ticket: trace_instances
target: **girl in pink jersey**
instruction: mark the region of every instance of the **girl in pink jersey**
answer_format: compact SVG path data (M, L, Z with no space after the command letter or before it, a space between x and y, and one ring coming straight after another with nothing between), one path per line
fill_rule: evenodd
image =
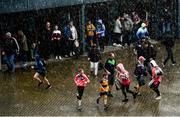
M88 85L86 84L90 83L90 81L87 76L87 75L84 74L84 70L82 69L80 69L78 74L75 76L74 81L77 87L78 94L77 92L78 105L80 107L81 106L82 98L84 90L84 88Z

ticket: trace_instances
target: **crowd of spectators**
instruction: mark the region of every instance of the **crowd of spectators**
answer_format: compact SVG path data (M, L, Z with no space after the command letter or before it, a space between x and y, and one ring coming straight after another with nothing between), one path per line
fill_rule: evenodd
M64 57L70 57L75 56L77 59L81 51L83 43L87 48L86 50L88 53L95 44L101 53L104 51L104 45L111 45L111 43L115 46L125 46L126 44L129 46L134 42L138 40L139 36L136 32L138 31L140 27L145 27L152 32L152 30L157 28L156 32L156 36L158 39L162 38L163 34L168 32L169 33L173 33L172 26L174 25L173 20L172 7L165 7L162 9L160 11L158 20L156 20L155 13L148 11L147 8L142 11L136 9L132 11L127 10L122 12L117 15L116 19L110 19L111 21L107 21L104 17L97 17L94 19L90 17L86 18L88 20L85 25L86 32L85 30L86 35L85 42L80 41L80 35L82 26L80 26L79 15L80 15L78 11L79 7L73 7L70 12L71 19L68 19L68 12L59 12L58 8L44 10L34 11L26 13L21 12L16 14L6 14L1 16L3 16L1 20L0 29L1 41L0 39L0 43L2 48L6 39L9 34L10 36L17 41L19 48L20 49L14 48L12 49L19 51L14 54L16 61L20 61L23 67L27 66L26 65L26 61L33 60L33 47L35 44L38 49L40 56L45 59L53 58L57 59L61 59ZM109 27L107 22L111 23L112 22L113 26ZM151 36L151 34L147 34L144 36ZM108 44L106 39L109 38ZM100 13L99 16L103 16Z

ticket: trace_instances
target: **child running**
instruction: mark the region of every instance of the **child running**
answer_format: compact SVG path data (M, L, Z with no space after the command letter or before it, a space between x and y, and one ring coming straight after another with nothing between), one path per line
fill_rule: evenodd
M45 88L48 89L52 87L52 86L49 82L46 75L47 73L46 66L45 68L45 63L40 57L37 53L35 56L35 60L36 68L35 66L36 72L33 78L34 78L34 79L39 81L38 86L39 88L41 84L46 83L48 86ZM43 78L43 80L40 79L39 76L42 76Z
M140 93L139 92L141 87L145 85L145 82L144 77L147 76L147 72L145 66L144 67L144 62L146 59L142 56L141 55L138 59L138 63L136 65L134 72L134 74L138 82L138 84L133 88L135 88L137 93L140 95Z
M163 73L162 69L160 68L154 60L151 60L150 63L152 67L151 71L152 69L152 79L149 83L149 87L155 92L156 92L156 96L155 99L157 100L161 99L161 95L159 90L159 86L161 82Z
M78 91L77 95L78 103L78 109L81 109L82 95L83 97L84 88L88 85L86 84L90 83L90 81L86 75L84 74L84 70L83 69L79 69L79 73L75 76L74 81L77 87L77 91Z
M99 104L99 100L102 98L103 98L104 104L104 110L106 110L108 108L107 103L108 94L109 90L108 81L108 75L109 74L105 73L103 74L103 78L100 82L99 95L99 96L96 101L97 103L98 104Z
M131 93L132 94L134 99L136 98L136 93L132 91L129 89L130 85L130 81L131 83L129 73L127 70L126 71L122 63L119 63L116 68L117 68L117 75L116 76L120 82L121 86L121 89L124 96L124 100L121 101L123 102L127 102L128 100L126 92L129 93Z

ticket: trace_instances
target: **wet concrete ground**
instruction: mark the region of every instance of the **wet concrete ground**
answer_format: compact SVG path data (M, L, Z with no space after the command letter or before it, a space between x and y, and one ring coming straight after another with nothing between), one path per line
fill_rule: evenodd
M85 69L85 73L89 74L89 63L86 57L84 57L78 60L73 60L69 59L64 61L54 62L47 65L48 71L48 78L53 86L50 90L45 90L45 85L37 89L37 81L33 81L32 77L35 72L34 70L29 70L28 72L24 72L18 69L15 74L10 74L0 73L0 115L9 116L11 115L16 116L24 115L35 116L58 116L62 115L69 116L83 116L87 115L96 116L157 116L180 116L180 67L179 63L180 59L180 42L178 42L175 47L174 51L176 60L178 64L176 66L172 66L170 60L166 67L162 69L165 73L160 89L162 95L162 99L158 101L154 99L154 92L150 90L147 85L142 88L142 96L137 97L137 99L133 100L132 96L128 94L129 102L125 103L122 102L123 97L121 91L116 91L114 86L113 92L114 98L109 98L108 103L109 107L107 111L104 111L102 101L98 107L96 104L96 100L98 93L99 81L102 75L102 71L100 71L99 79L95 79L92 75L90 78L91 82L85 90L83 98L83 108L81 112L76 109L77 106L76 95L76 87L73 81L73 79L77 72L79 67L83 67ZM121 49L116 52L116 57L117 61L122 61L127 69L132 74L134 69L135 63L135 57L132 53L132 49ZM157 63L161 66L162 61L165 56L165 51L164 47L159 46L158 54ZM137 80L133 79L131 86L131 90L135 85ZM104 62L108 54L103 54L103 60ZM147 84L149 81L147 77Z

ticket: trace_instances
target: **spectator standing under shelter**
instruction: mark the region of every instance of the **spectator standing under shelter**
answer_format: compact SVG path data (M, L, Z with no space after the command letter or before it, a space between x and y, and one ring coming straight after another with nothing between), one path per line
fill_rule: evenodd
M98 46L99 48L100 46L100 51L102 51L103 53L104 49L105 37L105 33L106 29L104 24L100 18L97 23L96 30L96 43Z
M3 45L2 52L3 56L4 54L4 59L7 65L8 69L7 71L10 72L14 72L15 70L15 64L14 62L15 56L18 52L19 54L19 45L17 41L14 37L12 37L10 32L7 32L6 35Z
M69 26L70 24L71 37L70 35L69 42L69 46L70 56L76 55L75 54L75 40L79 39L78 38L77 30L76 29L73 23L73 21L70 21Z
M86 33L87 37L87 40L88 46L92 47L95 41L94 42L95 31L96 29L93 23L89 20L86 28L87 35Z
M17 37L20 49L19 55L20 53L20 59L22 62L22 67L25 68L26 68L27 64L26 61L27 63L27 55L29 48L28 47L26 35L24 34L22 30L19 30L18 33L18 39Z
M121 18L122 20L121 16L118 16L115 22L113 33L114 31L114 35L113 44L115 46L119 45L117 46L121 46L122 38L122 34L123 26L122 28Z
M52 51L51 40L52 35L51 26L50 22L46 22L46 26L44 30L43 28L42 34L40 35L39 46L40 56L46 60L47 58L48 60Z
M133 23L131 19L128 14L125 14L124 17L124 27L123 40L123 44L122 44L124 47L126 42L129 47L131 43L131 39L133 27Z
M63 50L62 45L62 41L61 37L62 39L61 35L61 31L59 30L57 25L55 25L55 28L52 35L53 46L53 50L55 58L56 59L60 59L61 61L62 57L61 58L62 55L62 48Z

